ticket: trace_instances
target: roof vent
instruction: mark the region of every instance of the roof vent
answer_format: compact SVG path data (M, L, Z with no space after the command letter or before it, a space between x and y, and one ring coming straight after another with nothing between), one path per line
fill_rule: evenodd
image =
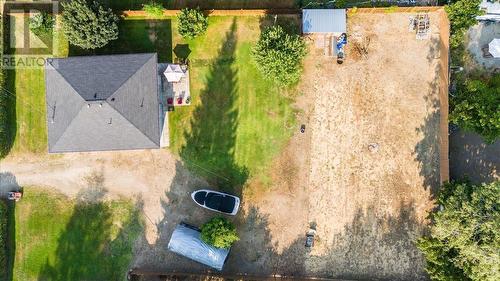
M88 102L87 107L90 108L91 106L90 102L89 104Z
M102 109L103 104L101 103L100 102L99 107L101 107Z
M114 96L112 99L111 97L111 101L115 101L115 100Z

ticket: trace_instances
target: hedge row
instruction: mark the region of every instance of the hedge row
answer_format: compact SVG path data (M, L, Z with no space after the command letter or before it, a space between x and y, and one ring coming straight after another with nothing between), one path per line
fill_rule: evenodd
M0 159L6 156L10 149L10 143L11 139L10 135L9 114L9 105L11 104L8 96L4 89L5 79L5 72L0 63ZM4 44L3 27L3 19L0 14L0 17L0 35L0 60L3 53Z
M7 227L8 215L8 209L7 205L4 201L0 200L0 280L7 280L7 258L8 254L7 249L7 237L8 231Z

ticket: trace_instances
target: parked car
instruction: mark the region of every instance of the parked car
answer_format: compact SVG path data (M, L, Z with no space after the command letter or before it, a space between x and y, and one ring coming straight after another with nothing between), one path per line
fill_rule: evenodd
M238 197L225 193L211 190L201 189L196 191L191 194L192 199L200 206L207 209L218 212L230 215L236 215L239 209L240 201Z

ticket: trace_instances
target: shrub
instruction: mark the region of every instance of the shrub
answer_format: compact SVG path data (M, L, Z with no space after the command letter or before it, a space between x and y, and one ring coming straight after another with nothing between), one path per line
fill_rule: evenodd
M462 128L469 131L473 131L479 134L489 143L493 143L496 139L500 137L500 74L496 74L491 78L486 81L480 80L469 79L465 81L464 85L460 87L456 96L450 99L450 122L457 124Z
M117 24L118 18L110 9L106 9L96 1L88 2L85 0L76 0L68 2L63 2L62 5L64 10L62 16L64 32L69 42L74 45L86 49L93 49L102 47L108 44L109 42L118 38L118 28Z
M205 32L208 26L208 17L203 14L200 10L196 9L190 9L186 8L181 10L180 14L178 16L178 31L183 37L188 39L192 39Z
M8 214L8 210L7 206L4 201L0 201L0 280L7 280L7 259L8 255L7 248L7 237L8 231L7 226Z
M500 252L498 248L500 241L500 180L489 184L475 185L465 182L457 182L444 184L436 199L441 208L430 215L433 222L430 235L419 239L417 245L422 252L427 262L426 269L432 279L441 281L450 280L500 280L500 272L498 268L500 261Z
M145 11L146 15L150 17L161 17L163 14L163 9L164 9L162 4L153 1L146 4L144 4L143 7L143 11Z
M201 239L206 243L218 248L222 248L229 249L233 243L239 240L237 233L233 224L222 217L218 216L213 218L202 226L201 233Z
M45 12L40 12L30 17L29 22L29 27L32 32L38 35L41 34L51 34L55 24L55 18L51 15Z
M291 35L285 32L281 26L276 25L271 27L266 28L262 33L259 40L253 50L253 56L259 70L264 76L274 80L280 85L285 86L289 86L295 84L299 81L302 69L302 60L306 54L306 46L302 38L297 35Z
M475 24L478 21L474 18L482 13L479 7L481 0L459 0L445 7L445 11L447 12L450 23L451 30L450 45L452 48L456 48L460 46L463 42L464 35L468 28Z

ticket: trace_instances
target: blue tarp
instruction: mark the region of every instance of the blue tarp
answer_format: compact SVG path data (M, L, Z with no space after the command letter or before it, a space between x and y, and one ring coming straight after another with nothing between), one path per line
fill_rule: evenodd
M302 9L302 29L303 33L346 33L346 9Z
M200 235L201 235L200 231L193 227L183 223L181 223L175 228L168 245L169 250L183 256L221 271L229 253L229 249L222 249L216 248L207 244L202 241Z

